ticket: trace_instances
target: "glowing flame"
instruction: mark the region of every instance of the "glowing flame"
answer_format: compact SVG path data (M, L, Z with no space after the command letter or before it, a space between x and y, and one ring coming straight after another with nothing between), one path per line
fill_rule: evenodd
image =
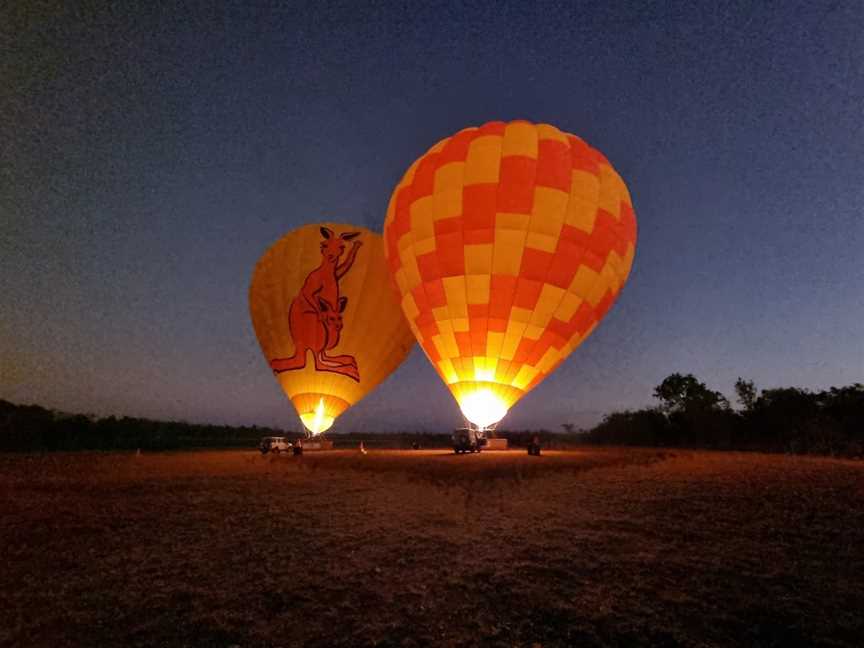
M508 409L503 400L489 389L480 389L464 397L459 403L461 409L464 415L468 420L481 428L485 428L499 421L507 414Z
M300 415L301 420L304 425L311 434L313 436L323 433L331 427L334 421L334 417L326 415L322 396L314 412L306 413Z

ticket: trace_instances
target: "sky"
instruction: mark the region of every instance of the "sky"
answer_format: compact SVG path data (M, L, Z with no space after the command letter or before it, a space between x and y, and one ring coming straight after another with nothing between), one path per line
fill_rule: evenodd
M248 287L256 260L272 242L300 224L329 219L381 230L390 194L409 164L436 142L467 126L519 118L550 123L581 137L606 155L629 186L640 229L633 271L615 306L590 338L550 377L512 409L503 425L524 428L591 425L608 411L651 405L653 388L671 372L690 373L730 396L737 376L753 379L758 387L795 386L817 389L864 380L864 2L625 2L223 3L40 3L15 0L0 7L0 391L2 399L76 412L299 429L296 417L258 348L248 311ZM333 430L446 429L462 422L457 406L421 351L417 350L373 393L340 418Z

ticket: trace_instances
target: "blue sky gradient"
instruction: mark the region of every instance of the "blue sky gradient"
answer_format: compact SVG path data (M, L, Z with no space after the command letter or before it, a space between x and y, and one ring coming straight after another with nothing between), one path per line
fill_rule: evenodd
M0 398L76 411L297 428L296 417L260 354L248 314L247 291L255 261L272 242L301 223L325 219L354 222L380 231L390 193L407 166L435 142L461 128L495 119L545 121L581 136L609 158L630 187L640 228L632 278L604 322L558 371L513 409L504 424L514 428L593 423L605 411L649 404L653 387L672 371L691 372L728 395L739 374L764 387L787 385L818 388L864 381L864 3L814 3L376 3L363 10L355 2L215 7L202 2L179 9L156 3L111 10L67 2L55 12L26 4L0 9L0 35L10 53L0 65ZM334 430L445 428L460 422L459 410L423 355L417 350L392 378L339 420Z

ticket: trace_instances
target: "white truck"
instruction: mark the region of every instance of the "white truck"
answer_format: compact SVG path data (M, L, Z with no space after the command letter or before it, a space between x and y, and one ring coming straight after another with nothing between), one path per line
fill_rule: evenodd
M287 452L291 450L294 445L286 440L285 437L277 436L263 437L258 447L263 455L272 452L277 455L283 451Z

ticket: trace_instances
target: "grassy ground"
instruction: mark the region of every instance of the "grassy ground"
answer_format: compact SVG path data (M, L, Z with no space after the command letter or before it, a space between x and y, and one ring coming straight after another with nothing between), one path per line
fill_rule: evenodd
M521 452L457 456L442 451L340 452L274 457L243 451L148 454L0 455L0 644L12 646L487 646L660 645L707 646L861 646L864 627L864 463L752 454L591 449L529 457Z

